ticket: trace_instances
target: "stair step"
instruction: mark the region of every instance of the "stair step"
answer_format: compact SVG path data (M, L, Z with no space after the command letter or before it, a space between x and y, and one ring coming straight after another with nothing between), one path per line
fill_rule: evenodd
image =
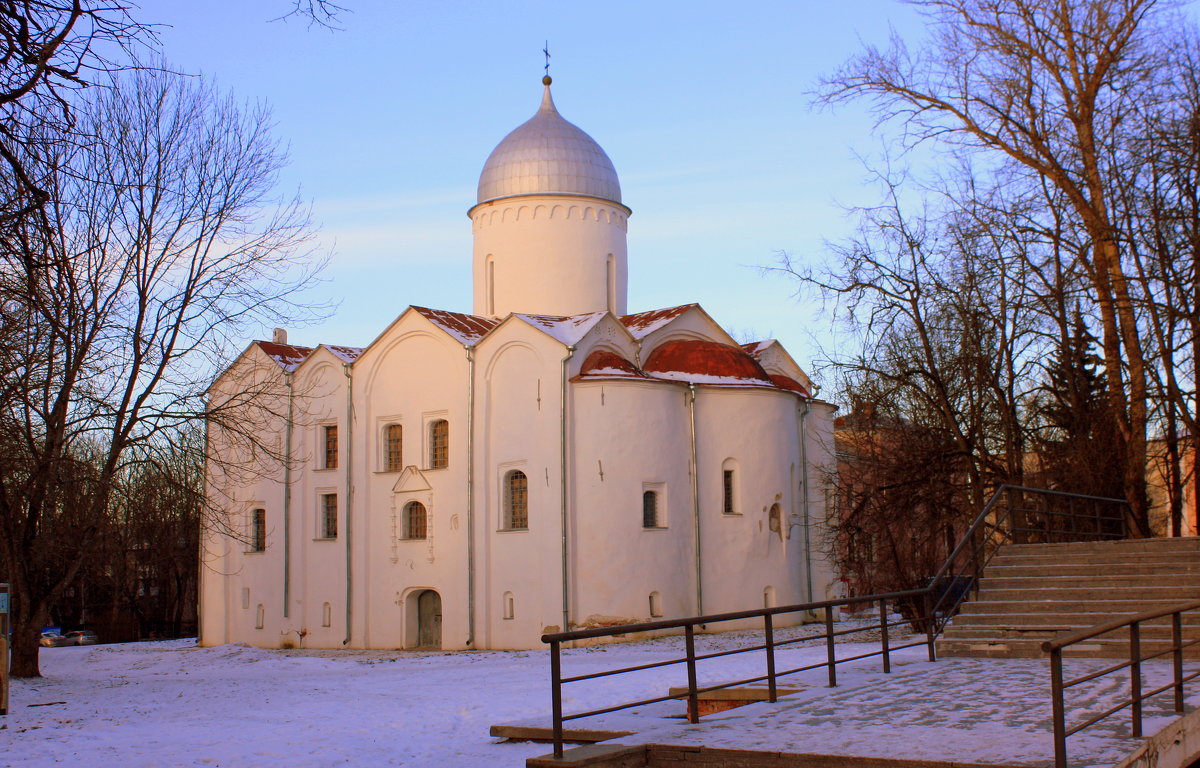
M1048 658L1049 654L1041 650L1042 639L1027 639L1019 638L999 639L980 637L964 637L953 639L938 640L935 651L938 657L973 657ZM1128 642L1096 639L1082 642L1064 649L1064 656L1070 658L1124 658L1128 656ZM1141 649L1143 656L1167 649L1166 644L1142 642ZM1183 651L1186 659L1200 659L1200 647L1194 646Z
M1163 586L1159 585L1108 587L1079 586L1077 581L1071 581L1069 586L1054 586L1039 588L1021 588L993 587L991 581L982 583L977 597L973 598L972 603L987 602L1049 601L1136 600L1162 601L1166 603L1183 602L1189 600L1200 600L1200 584L1184 586Z
M1073 542L1022 544L1006 545L1006 551L1012 553L1021 553L1042 551L1046 552L1067 553L1079 551L1107 553L1136 551L1191 550L1200 551L1200 535L1186 537L1158 537L1146 539L1129 539L1087 542Z
M959 615L964 617L985 614L1015 614L1026 613L1047 614L1080 613L1088 614L1095 613L1113 616L1134 614L1159 608L1167 608L1185 602L1181 599L1106 599L1102 598L1065 600L1061 599L1050 599L1043 595L1033 595L1024 599L1003 600L993 599L972 600L963 605ZM1193 611L1197 618L1191 623L1200 623L1200 611ZM1200 594L1195 594L1193 599L1200 602Z
M998 575L986 573L980 582L981 591L993 588L1017 588L1096 587L1100 588L1171 587L1194 587L1200 584L1200 579L1195 575L1167 573L1153 573L1115 576L1095 575L1048 574L1046 569L1040 569L1040 575Z
M1200 583L1200 569L1165 569L1141 568L1135 571L1115 571L1102 564L1092 565L1062 565L1057 568L1047 565L1010 565L1003 569L985 569L983 576L984 583L999 578L1026 578L1025 586L1054 586L1054 580L1078 582L1085 579L1084 584L1109 584L1118 588L1124 584L1151 587L1159 583L1177 584L1181 586Z
M983 577L1028 577L1047 576L1051 568L1055 575L1066 576L1105 577L1154 575L1163 573L1200 578L1200 558L1194 562L1172 563L1168 565L1153 562L1123 563L1098 562L1056 563L1049 561L1043 564L1021 564L1005 565L989 564L984 571Z
M969 624L973 626L998 625L1042 626L1049 624L1081 627L1085 627L1103 623L1115 618L1123 618L1137 611L1099 612L1088 612L1075 611L1055 613L1008 612L960 614L952 620L951 626ZM1190 611L1182 615L1184 627L1192 627L1200 629L1200 611ZM1167 627L1170 623L1170 616L1164 616L1141 623L1143 629L1160 626Z

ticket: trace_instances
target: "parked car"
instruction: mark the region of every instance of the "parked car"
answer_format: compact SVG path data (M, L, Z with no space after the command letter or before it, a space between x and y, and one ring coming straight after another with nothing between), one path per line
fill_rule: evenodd
M51 632L43 632L40 637L39 644L43 647L59 647L68 644L66 637L57 633Z
M70 632L63 636L64 641L63 645L94 645L98 643L98 637L95 632L88 630L79 630Z

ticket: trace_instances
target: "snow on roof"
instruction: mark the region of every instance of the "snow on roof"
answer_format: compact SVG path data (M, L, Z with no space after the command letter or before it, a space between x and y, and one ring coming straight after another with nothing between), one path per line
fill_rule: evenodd
M641 339L693 308L700 306L694 303L672 307L623 316L619 319L625 325L636 339Z
M352 363L363 353L363 348L335 345L321 345L345 363Z
M579 341L587 332L607 314L604 310L590 313L571 316L557 316L514 313L513 316L519 318L533 326L542 330L564 344L572 345Z
M632 363L614 352L598 349L590 353L581 366L580 373L572 380L582 380L606 378L644 379L649 378Z
M498 321L490 318L417 306L412 306L414 310L466 346L472 346L497 325Z
M274 360L286 373L291 373L313 352L314 348L257 340L253 344L258 345L263 352Z
M766 340L751 342L739 345L743 350L757 359L771 346L778 343L775 339L767 339Z
M752 356L740 348L712 341L688 339L669 341L656 348L642 368L652 377L703 384L776 387L775 383Z

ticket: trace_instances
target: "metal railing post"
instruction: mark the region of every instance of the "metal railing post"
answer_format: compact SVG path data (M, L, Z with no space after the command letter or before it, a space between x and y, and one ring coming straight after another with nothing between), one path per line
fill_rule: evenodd
M764 628L768 683L769 702L777 702L777 693L776 672L774 651L773 628L773 616L769 613L764 614Z
M926 631L927 639L928 659L931 663L936 661L935 644L935 630L936 618L933 614L931 591L924 592L923 600L926 617Z
M1067 768L1065 715L1063 681L1062 650L1055 647L1051 652L1052 713L1055 762L1055 768Z
M686 658L688 681L688 694L689 722L695 724L699 722L696 666L694 632L694 625L688 624L685 628Z
M1172 614L1172 649L1174 680L1174 698L1175 712L1180 714L1184 713L1183 666L1182 614L1178 611Z
M1142 709L1141 680L1140 625L1137 621L1130 623L1130 682L1132 713L1132 734L1134 738L1142 738Z
M836 655L834 641L832 611L830 607L826 606L824 610L825 614L826 642L827 647L828 687L837 687L836 668Z
M881 645L884 673L890 673L891 669L890 660L890 650L889 643L886 599L879 600L879 606L881 637Z
M562 707L561 678L560 645L559 641L551 641L551 674L552 696L553 740L553 752L555 759L561 759L563 755L563 730Z

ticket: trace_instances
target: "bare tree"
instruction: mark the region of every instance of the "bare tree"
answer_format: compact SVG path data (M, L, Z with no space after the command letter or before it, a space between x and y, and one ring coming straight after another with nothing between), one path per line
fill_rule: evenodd
M924 50L913 54L898 38L887 51L869 47L824 82L823 98L828 104L861 97L871 98L881 121L899 121L909 142L935 141L1002 156L1059 192L1088 241L1079 255L1100 320L1108 395L1120 436L1125 494L1143 527L1147 519L1146 481L1149 380L1132 287L1124 264L1121 231L1114 213L1114 180L1126 169L1112 162L1122 156L1111 147L1126 140L1137 102L1152 97L1160 60L1155 22L1168 3L1151 0L1083 0L1079 2L1044 2L1040 0L914 0L932 22L932 40Z
M275 196L274 187L283 158L269 134L269 116L260 108L242 108L201 82L170 74L164 66L130 72L72 103L81 129L63 138L38 134L37 150L26 157L46 182L45 223L17 219L0 240L0 304L4 309L4 376L0 384L0 556L13 589L13 674L37 676L37 636L50 608L95 549L118 482L130 462L146 461L154 446L195 420L255 442L254 391L206 411L205 383L250 330L314 316L299 296L320 264L306 247L310 231L305 210L297 201Z

